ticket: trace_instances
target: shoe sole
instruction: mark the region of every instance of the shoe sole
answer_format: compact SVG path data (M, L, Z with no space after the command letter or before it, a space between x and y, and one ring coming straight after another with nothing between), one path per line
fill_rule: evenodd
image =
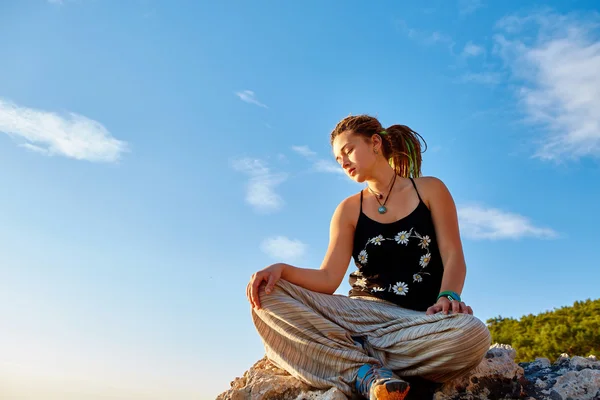
M408 383L403 381L393 381L380 384L373 388L373 394L375 395L375 399L380 400L404 400L408 393L410 388Z

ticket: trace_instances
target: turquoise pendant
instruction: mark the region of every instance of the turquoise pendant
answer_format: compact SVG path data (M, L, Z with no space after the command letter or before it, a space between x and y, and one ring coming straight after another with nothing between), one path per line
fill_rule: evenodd
M387 212L387 208L383 205L378 208L378 212L381 214L383 214Z

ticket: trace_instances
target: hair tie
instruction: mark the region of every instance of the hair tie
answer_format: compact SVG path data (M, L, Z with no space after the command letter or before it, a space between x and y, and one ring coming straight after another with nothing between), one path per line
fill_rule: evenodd
M380 132L380 135L387 135L387 131L385 130L384 130Z

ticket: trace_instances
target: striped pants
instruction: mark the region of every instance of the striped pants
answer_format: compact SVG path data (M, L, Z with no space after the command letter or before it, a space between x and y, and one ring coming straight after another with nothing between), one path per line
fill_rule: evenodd
M363 365L377 363L392 369L399 376L418 376L437 382L442 382L456 378L467 373L481 362L491 343L491 336L485 324L475 317L467 314L443 314L427 315L423 312L405 309L386 301L361 299L340 295L329 295L311 291L280 279L270 294L265 294L263 284L260 289L261 309L252 309L252 318L265 347L267 357L276 365L313 387L320 389L335 387L351 397L358 369Z

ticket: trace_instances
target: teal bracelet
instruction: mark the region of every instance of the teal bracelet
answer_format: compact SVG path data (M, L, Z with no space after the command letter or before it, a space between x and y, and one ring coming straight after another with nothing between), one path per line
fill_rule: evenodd
M443 291L438 295L437 299L438 301L441 297L445 297L449 299L450 301L455 300L459 302L461 302L461 297L456 292L450 291Z

